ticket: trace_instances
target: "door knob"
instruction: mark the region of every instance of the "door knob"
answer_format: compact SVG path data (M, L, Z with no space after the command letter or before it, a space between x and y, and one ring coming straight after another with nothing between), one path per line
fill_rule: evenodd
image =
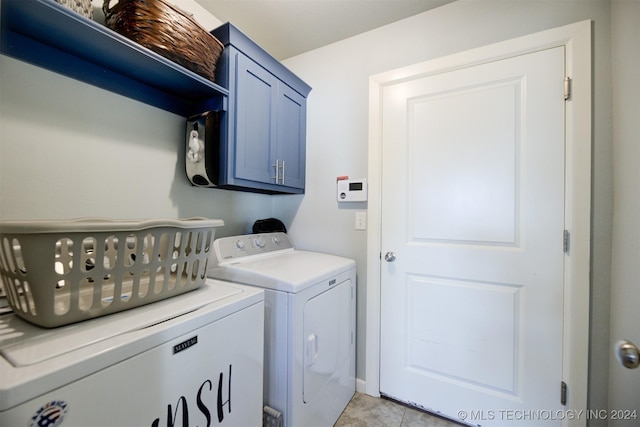
M393 252L387 252L384 256L385 261L390 262L392 262L396 260L396 254Z
M640 354L639 350L637 346L631 342L626 340L621 340L616 343L614 350L617 358L620 363L625 367L629 369L634 369L640 366Z

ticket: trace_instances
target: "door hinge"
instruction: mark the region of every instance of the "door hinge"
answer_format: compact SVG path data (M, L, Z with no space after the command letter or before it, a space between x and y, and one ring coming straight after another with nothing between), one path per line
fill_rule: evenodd
M563 235L563 252L567 254L569 253L570 245L570 234L568 230L564 230Z
M561 400L561 405L566 405L567 403L567 384L563 381L561 381L561 396L560 394Z
M564 99L565 101L570 99L571 95L571 80L569 77L565 77L564 84Z

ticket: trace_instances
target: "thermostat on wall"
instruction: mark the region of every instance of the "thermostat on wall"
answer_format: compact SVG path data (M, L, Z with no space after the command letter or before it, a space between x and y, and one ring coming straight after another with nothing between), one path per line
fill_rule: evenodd
M367 178L357 179L349 179L346 177L339 177L337 181L337 202L360 202L367 201Z

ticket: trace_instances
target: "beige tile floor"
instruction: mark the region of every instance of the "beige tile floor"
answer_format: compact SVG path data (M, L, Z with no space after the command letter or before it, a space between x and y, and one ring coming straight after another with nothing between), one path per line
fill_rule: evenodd
M334 427L459 427L459 424L440 418L422 411L405 406L387 399L371 397L365 394L356 393L349 404L340 417Z

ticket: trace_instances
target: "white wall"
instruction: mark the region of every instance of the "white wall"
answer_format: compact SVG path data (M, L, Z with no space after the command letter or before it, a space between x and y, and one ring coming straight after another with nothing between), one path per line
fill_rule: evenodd
M593 292L590 391L591 408L607 407L609 292L612 183L610 31L610 6L607 0L577 0L573 1L537 0L506 1L502 0L477 0L456 2L374 30L364 34L289 59L283 62L313 87L308 104L307 181L309 190L297 210L289 230L299 246L337 252L356 259L358 266L358 357L357 376L364 380L366 344L365 340L366 256L365 233L354 230L354 211L359 209L340 208L335 201L335 177L339 175L367 176L368 114L368 79L370 75L496 42L588 19L594 20L594 58L593 225ZM277 216L281 207L290 211L292 207L286 202L274 208Z

